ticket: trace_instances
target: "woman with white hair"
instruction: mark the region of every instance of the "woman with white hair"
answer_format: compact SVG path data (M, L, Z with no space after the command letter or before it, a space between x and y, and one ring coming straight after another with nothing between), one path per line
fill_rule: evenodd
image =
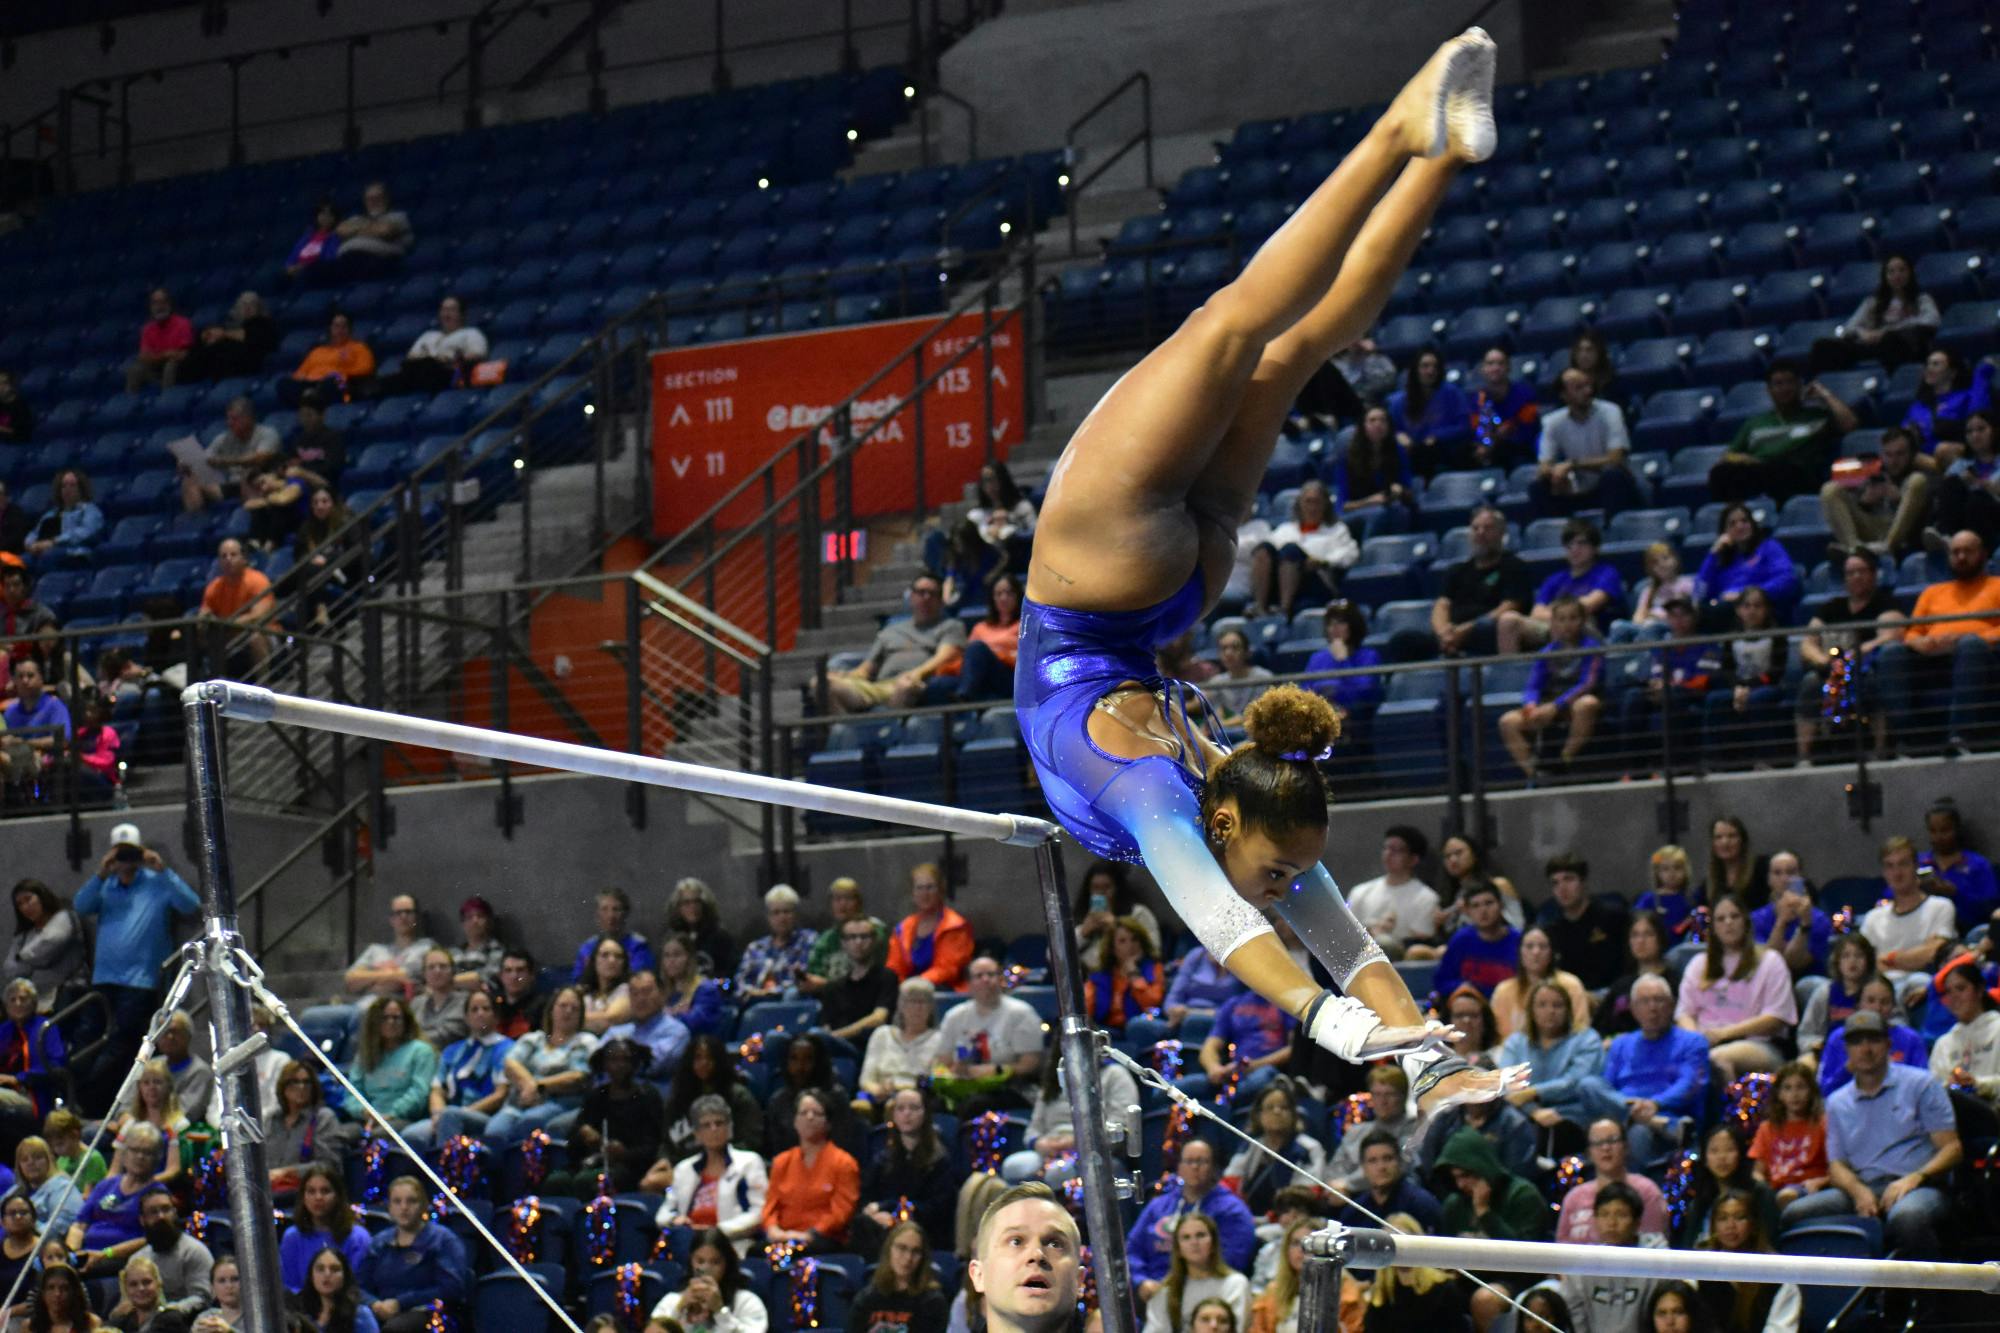
M935 987L927 978L913 977L900 984L896 1009L890 1021L874 1029L869 1039L857 1080L859 1086L854 1104L858 1113L872 1117L876 1106L885 1106L898 1090L917 1087L938 1063L941 1036L936 1014Z
M789 885L779 884L768 890L763 898L770 933L748 944L735 974L736 989L741 998L777 997L795 989L804 976L818 932L797 926L798 894Z
M237 296L224 323L205 327L185 359L178 378L182 383L259 375L280 341L277 325L257 291L245 290Z

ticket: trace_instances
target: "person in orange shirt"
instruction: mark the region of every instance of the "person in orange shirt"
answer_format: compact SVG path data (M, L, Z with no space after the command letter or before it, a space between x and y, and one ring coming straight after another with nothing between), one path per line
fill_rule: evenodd
M289 379L278 382L279 397L287 406L296 407L304 392L330 379L337 381L325 387L332 401L343 401L355 382L375 376L376 364L372 351L366 343L354 337L351 319L346 313L337 310L330 316L327 341L312 348Z
M1165 995L1165 971L1149 932L1135 917L1117 918L1107 940L1099 947L1096 965L1085 980L1085 1006L1094 1023L1120 1033L1130 1019L1161 1005Z
M228 648L237 635L237 625L269 612L275 605L269 580L263 573L250 567L244 545L233 537L222 540L217 553L221 573L207 584L200 606L205 651L211 663L223 665L231 655ZM270 635L258 632L249 636L243 649L252 665L261 665L271 653Z
M964 990L966 969L973 955L975 936L968 922L945 903L942 871L933 863L922 863L912 871L912 913L900 921L891 933L887 966L903 981L921 975L941 990Z
M1949 687L1947 747L1964 747L1993 720L1996 653L2000 653L2000 579L1986 570L1990 553L1978 533L1966 529L1951 536L1947 549L1952 579L1927 586L1919 597L1912 619L1921 622L1925 617L1959 615L1966 618L1914 624L1903 634L1902 642L1881 648L1879 664L1883 705L1895 731L1907 739L1920 723L1915 711L1919 692Z
M814 1251L839 1248L860 1199L860 1168L853 1157L830 1140L834 1102L820 1089L807 1089L796 1095L794 1125L799 1145L777 1155L771 1163L762 1219L765 1239L770 1242L796 1242Z

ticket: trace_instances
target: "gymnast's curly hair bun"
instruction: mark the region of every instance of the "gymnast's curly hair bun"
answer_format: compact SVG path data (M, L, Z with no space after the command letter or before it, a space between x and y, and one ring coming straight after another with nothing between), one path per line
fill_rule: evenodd
M1341 724L1338 712L1329 701L1298 686L1276 686L1255 699L1245 711L1244 726L1258 750L1277 758L1306 763L1316 762L1341 736Z

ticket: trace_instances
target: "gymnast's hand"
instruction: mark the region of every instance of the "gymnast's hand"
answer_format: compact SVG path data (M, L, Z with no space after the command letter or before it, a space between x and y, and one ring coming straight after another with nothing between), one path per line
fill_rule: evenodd
M1528 1065L1522 1064L1495 1070L1467 1068L1446 1076L1417 1099L1419 1113L1427 1115L1464 1104L1493 1101L1508 1096L1527 1087Z

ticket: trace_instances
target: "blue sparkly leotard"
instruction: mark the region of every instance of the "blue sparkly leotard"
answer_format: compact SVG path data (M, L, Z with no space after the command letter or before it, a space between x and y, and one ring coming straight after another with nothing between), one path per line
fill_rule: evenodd
M1159 677L1152 651L1197 624L1204 608L1204 581L1198 567L1176 594L1154 607L1128 612L1085 611L1023 601L1015 690L1016 710L1024 740L1050 809L1065 828L1096 856L1146 865L1171 905L1216 959L1225 960L1248 939L1272 930L1262 913L1235 891L1206 843L1200 815L1205 782L1179 760L1163 755L1129 759L1109 754L1089 738L1089 719L1099 700L1132 680L1165 693L1174 728L1191 739L1183 685ZM1384 958L1379 948L1349 910L1329 872L1317 864L1291 884L1274 906L1343 988L1362 967Z
M1022 734L1051 809L1062 824L1093 854L1136 864L1144 859L1140 846L1121 821L1099 806L1106 787L1131 765L1156 765L1173 773L1199 806L1203 782L1181 763L1164 755L1134 761L1107 754L1089 738L1088 721L1099 700L1129 681L1156 688L1162 684L1152 651L1197 624L1203 611L1204 583L1198 568L1179 591L1154 607L1128 612L1083 611L1023 601L1014 698Z

